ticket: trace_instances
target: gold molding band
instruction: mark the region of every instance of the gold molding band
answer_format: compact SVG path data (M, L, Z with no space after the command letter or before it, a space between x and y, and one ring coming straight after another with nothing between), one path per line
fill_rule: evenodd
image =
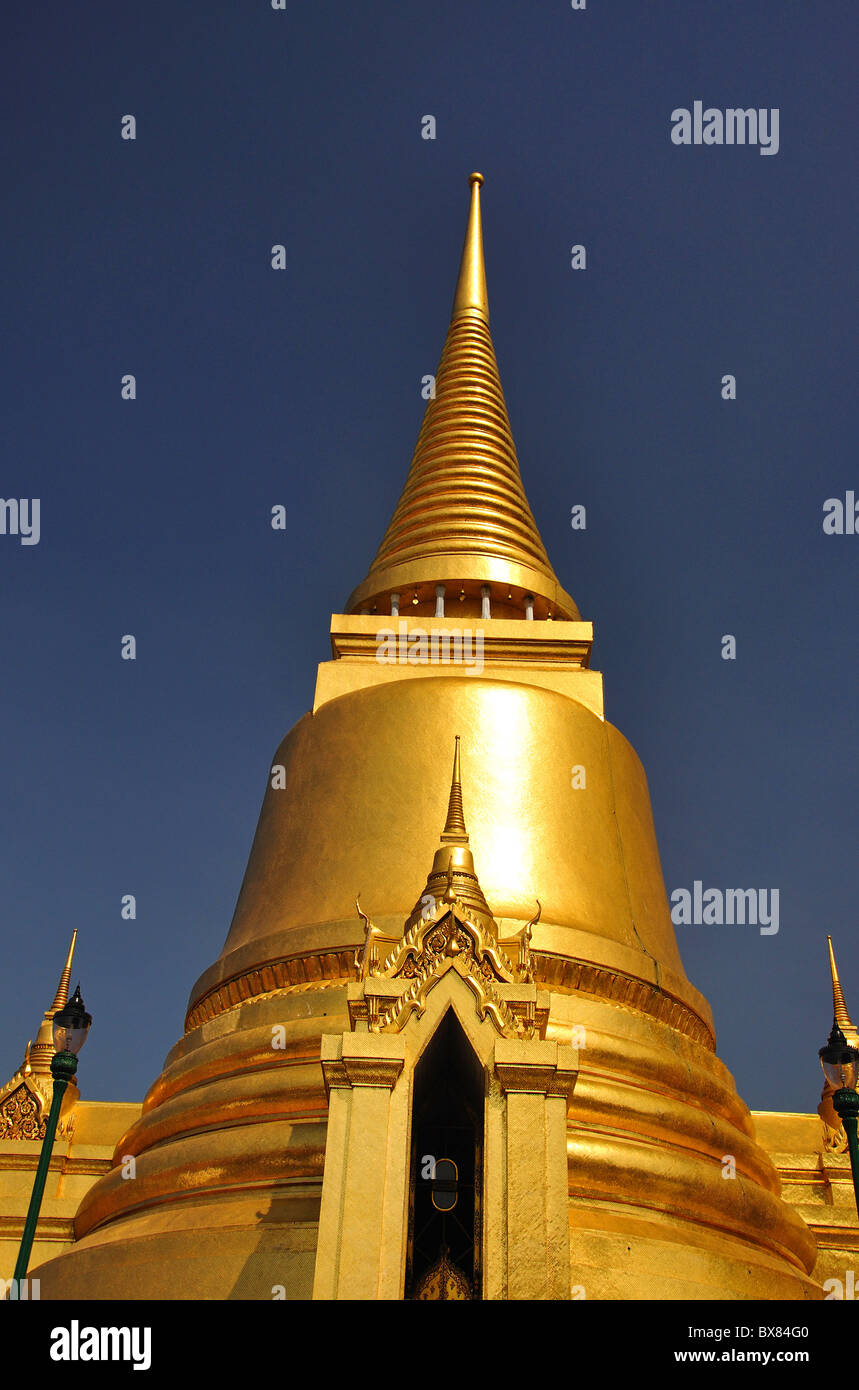
M715 1039L709 1027L688 1005L663 989L630 975L589 962L532 950L537 984L556 992L582 993L652 1017L715 1053ZM342 986L355 978L354 946L331 951L298 955L269 962L222 983L196 1003L186 1016L185 1033L243 1003L273 994Z
M298 988L323 988L342 984L355 978L354 956L356 947L350 946L339 950L304 954L268 962L220 984L201 999L188 1012L185 1023L185 1034L202 1024L235 1007L267 995L289 991Z
M551 991L586 994L650 1016L714 1052L716 1048L715 1037L709 1026L685 1003L662 988L620 971L573 958L557 956L532 950L537 982Z

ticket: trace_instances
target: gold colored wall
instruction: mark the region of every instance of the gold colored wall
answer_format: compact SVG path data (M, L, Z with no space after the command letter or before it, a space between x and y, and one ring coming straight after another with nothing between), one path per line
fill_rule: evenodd
M73 1123L71 1140L64 1135L55 1142L31 1258L31 1271L41 1263L70 1248L74 1242L74 1217L83 1197L98 1178L110 1171L116 1145L123 1132L140 1116L141 1103L77 1101L72 1112ZM41 1149L40 1140L0 1139L0 1279L8 1281L12 1278Z
M848 1153L829 1150L824 1142L824 1130L819 1115L778 1112L753 1112L753 1118L758 1139L775 1165L782 1183L782 1196L806 1223L818 1246L818 1256L813 1276L831 1299L859 1299L859 1222Z

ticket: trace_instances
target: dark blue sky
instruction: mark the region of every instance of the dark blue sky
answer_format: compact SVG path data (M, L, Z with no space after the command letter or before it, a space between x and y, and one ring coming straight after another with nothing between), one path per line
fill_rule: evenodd
M97 1099L141 1098L182 1029L189 986L222 949L275 747L312 701L316 663L329 657L328 620L364 575L401 489L422 415L420 377L435 370L448 322L473 167L481 172L492 332L528 495L559 579L597 629L593 664L605 673L607 715L635 745L648 774L667 887L778 887L780 932L763 937L752 927L677 927L686 972L714 1006L720 1053L753 1108L813 1110L821 1087L816 1053L831 1025L825 932L833 934L849 1005L859 1016L859 943L856 932L856 536L823 535L823 502L857 487L854 363L856 290L855 4L756 0L554 3L344 3L196 0L18 6L6 18L3 141L4 440L0 495L41 499L41 541L34 547L0 535L0 609L4 1010L0 1074L11 1074L53 993L72 927L80 928L77 972L96 1021L79 1070L83 1095ZM780 109L780 149L673 146L670 113L694 103ZM287 532L270 530L271 505L288 506ZM122 634L138 637L138 661L120 661ZM571 244L587 245L588 270L570 270ZM122 894L137 894L137 922L120 920ZM720 659L722 633L737 635L738 660ZM138 400L120 400L120 377L136 374ZM573 504L587 505L588 531L570 530ZM119 139L123 114L137 116L137 142ZM286 272L269 268L273 243L287 246ZM737 401L720 399L723 374L737 376ZM437 140L420 139L422 115L437 117Z

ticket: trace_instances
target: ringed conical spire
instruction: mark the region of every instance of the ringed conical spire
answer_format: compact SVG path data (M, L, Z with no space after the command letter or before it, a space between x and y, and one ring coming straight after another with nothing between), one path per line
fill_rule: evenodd
M580 619L576 605L558 584L525 494L490 333L482 233L480 194L483 175L470 175L471 203L449 330L403 492L365 581L348 600L347 611L396 611L400 601L419 615L433 611L441 595L461 602L447 613L481 612L481 599L491 604L490 616Z
M54 1053L52 1022L54 1015L68 1003L70 980L77 936L77 928L73 931L67 956L52 1003L45 1012L35 1040L30 1047L28 1059L31 1073L43 1076L51 1076L50 1066Z
M460 738L458 734L455 738L455 751L447 817L441 837L442 844L459 844L467 847L469 841L464 818L460 775Z
M855 1047L859 1046L859 1034L849 1015L839 977L833 949L831 936L827 935L831 977L832 983L834 1020L840 1029L849 1045Z
M487 925L494 921L478 880L465 823L463 808L460 767L460 737L456 735L453 767L446 820L423 893L406 922L406 930L420 918L425 907L428 895L437 900L454 892L469 909Z
M71 941L65 965L60 978L54 1000L49 1011L51 1016L67 1005L71 973L78 929L74 929L72 934Z

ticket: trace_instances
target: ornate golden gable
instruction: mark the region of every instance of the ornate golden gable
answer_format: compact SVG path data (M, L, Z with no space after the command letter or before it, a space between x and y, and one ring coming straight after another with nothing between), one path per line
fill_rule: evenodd
M22 1079L19 1084L9 1091L0 1102L0 1138L19 1140L40 1140L45 1137L47 1118L45 1101L38 1089L30 1086ZM14 1077L12 1083L7 1083L7 1087L14 1084Z
M545 1034L546 1009L537 1007L529 945L530 931L540 912L512 944L518 946L517 966L513 966L492 925L471 915L450 882L442 899L428 902L423 918L400 939L383 936L357 904L357 910L365 925L365 943L355 958L358 980L366 984L361 996L348 1000L352 1025L365 1018L371 1031L400 1031L412 1013L422 1016L428 994L450 969L455 970L473 992L479 1018L490 1017L501 1035L526 1038Z

